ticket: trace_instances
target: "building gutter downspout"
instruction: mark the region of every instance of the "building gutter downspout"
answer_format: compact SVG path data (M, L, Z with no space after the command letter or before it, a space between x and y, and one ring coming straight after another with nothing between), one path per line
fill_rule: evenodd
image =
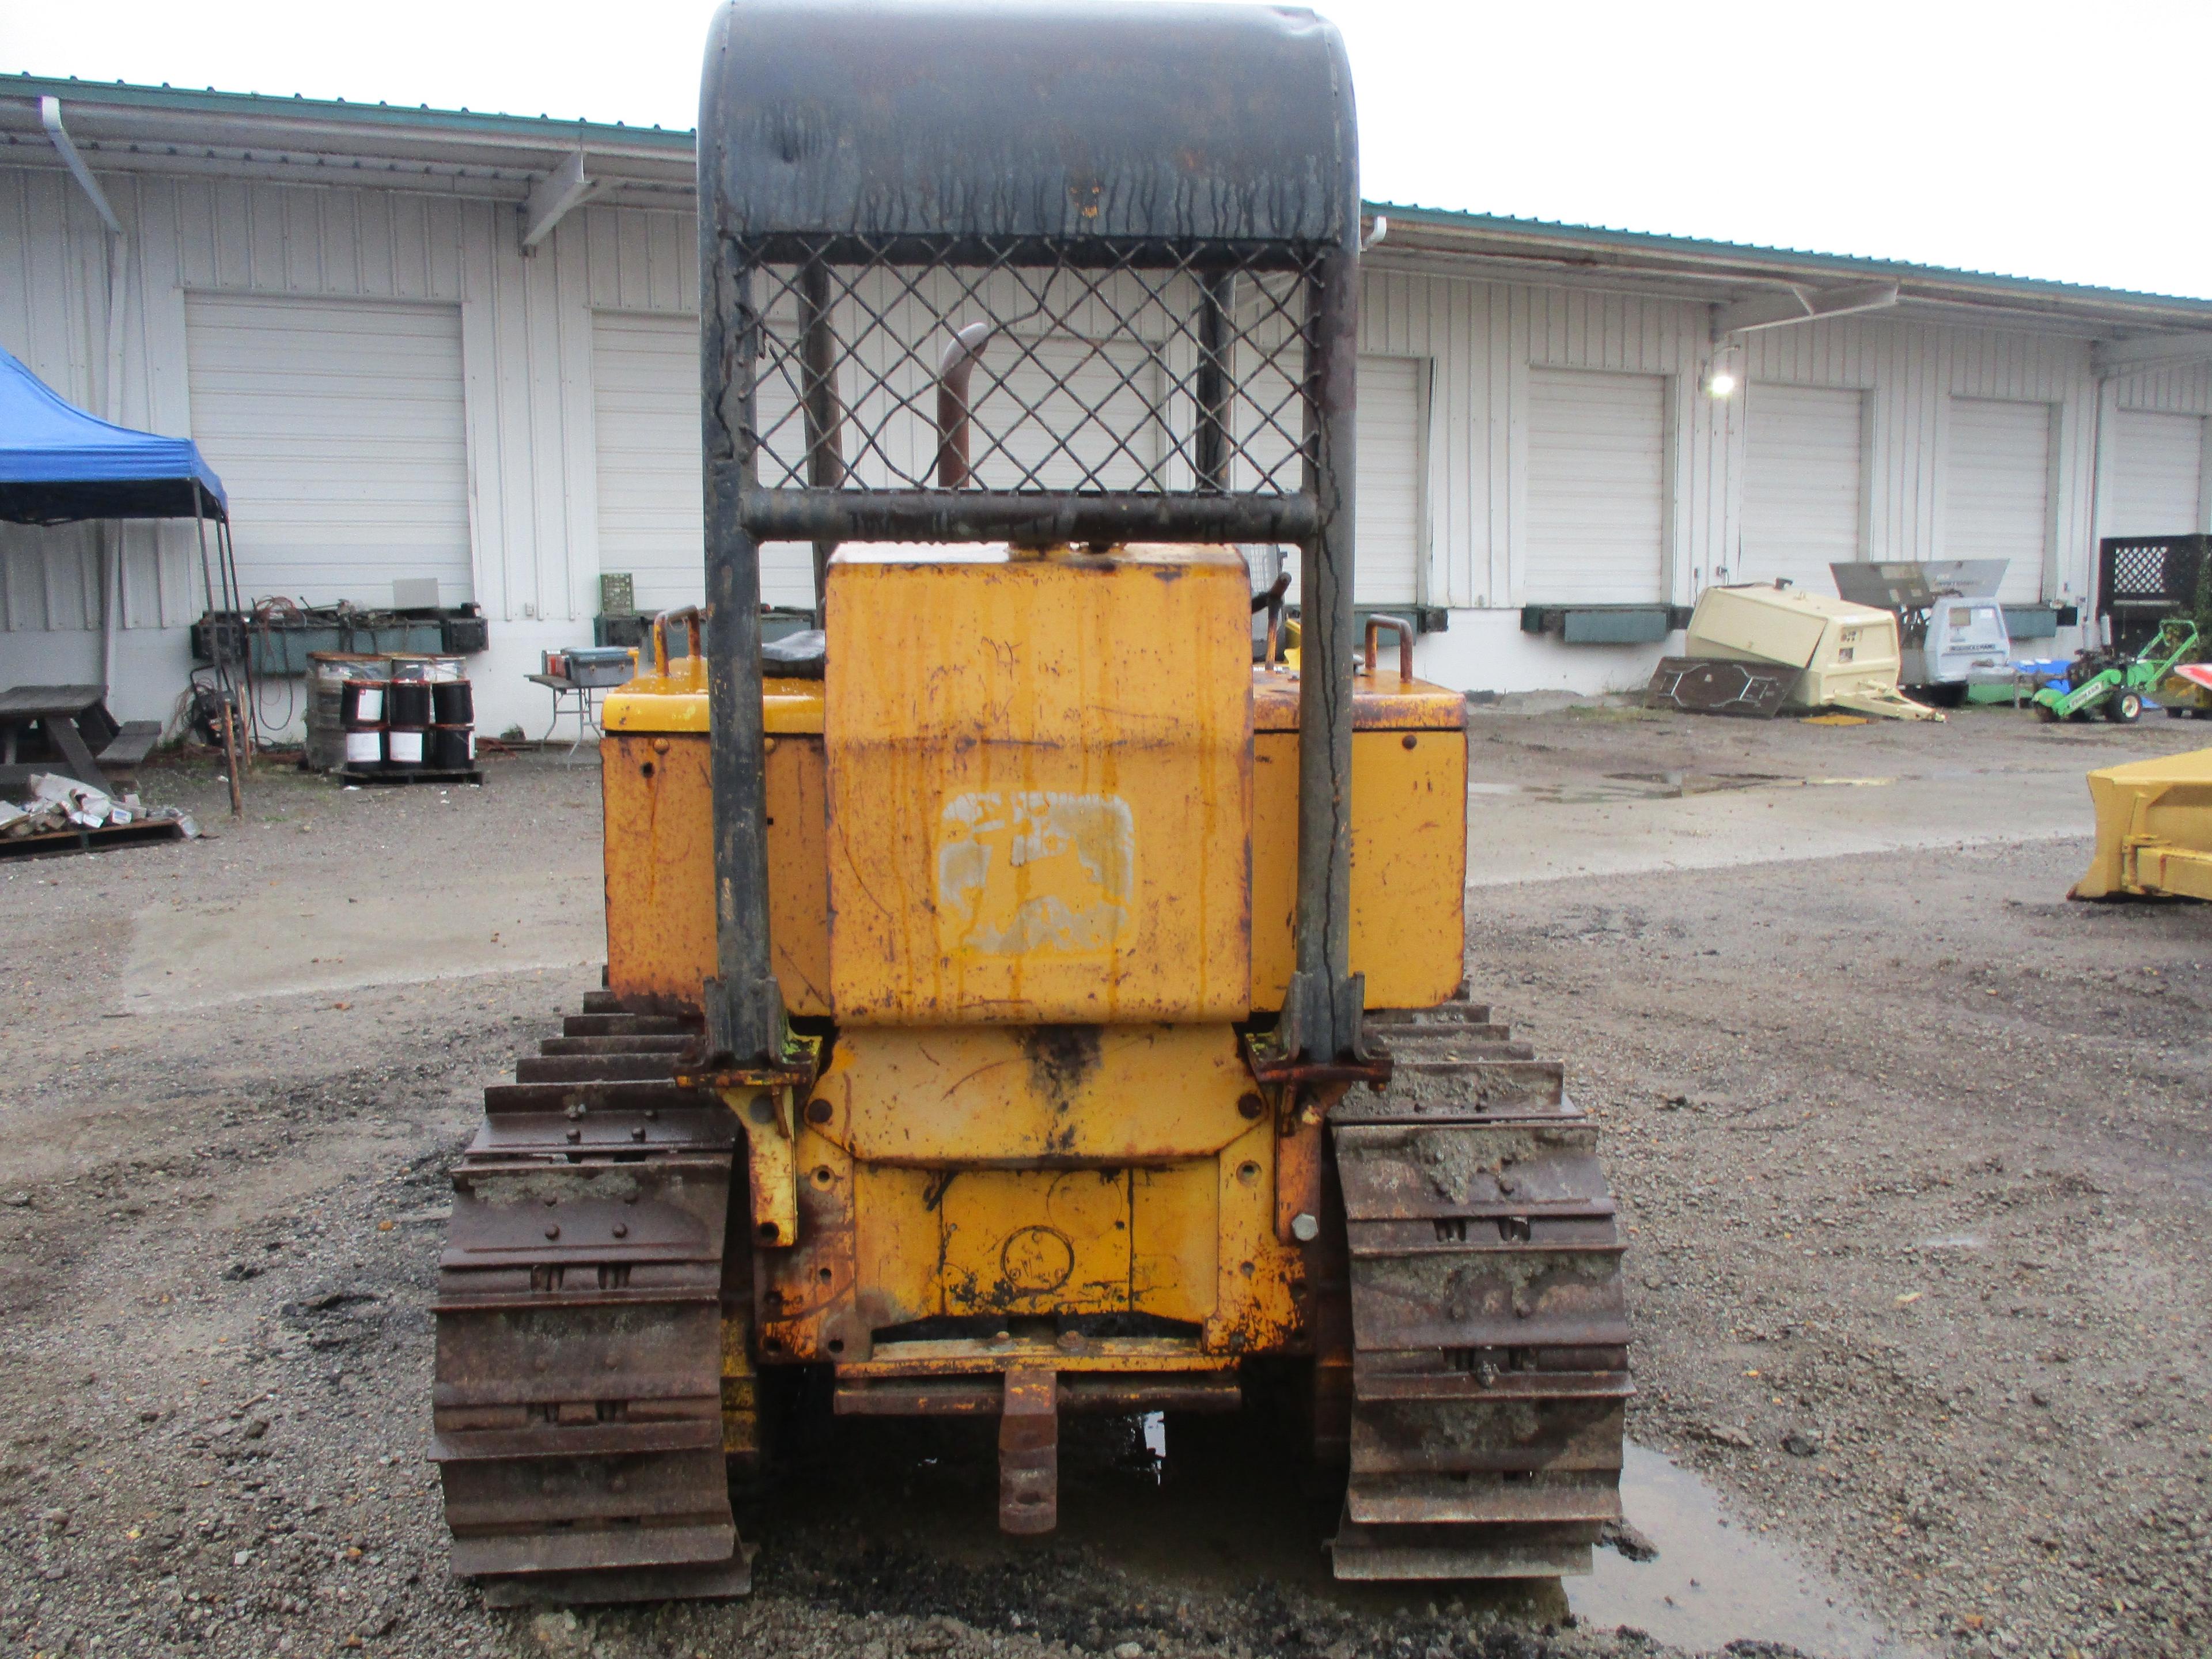
M101 400L103 417L114 424L123 424L123 362L127 269L125 237L119 219L64 126L58 99L45 95L39 100L40 124L104 225L107 234L107 281L106 331L106 373ZM122 528L118 523L106 521L101 529L101 674L103 694L112 690L114 679L117 622L122 601L123 570Z

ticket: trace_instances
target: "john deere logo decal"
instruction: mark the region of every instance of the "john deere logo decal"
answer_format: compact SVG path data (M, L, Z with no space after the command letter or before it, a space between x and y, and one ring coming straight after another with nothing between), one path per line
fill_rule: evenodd
M1115 949L1132 921L1134 842L1133 817L1127 802L1115 795L1051 792L981 791L961 794L948 800L940 814L937 886L940 943L949 954L996 956L1100 954Z

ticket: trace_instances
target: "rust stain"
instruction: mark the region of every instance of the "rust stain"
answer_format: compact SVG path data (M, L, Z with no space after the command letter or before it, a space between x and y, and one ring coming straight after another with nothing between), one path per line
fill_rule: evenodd
M1065 1114L1079 1091L1099 1071L1101 1061L1101 1030L1097 1025L1043 1025L1027 1029L1018 1040L1028 1063L1031 1087L1049 1103L1055 1113Z

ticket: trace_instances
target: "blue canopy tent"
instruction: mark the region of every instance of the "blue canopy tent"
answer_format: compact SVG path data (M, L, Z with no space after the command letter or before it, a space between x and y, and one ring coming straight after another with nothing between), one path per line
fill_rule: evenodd
M222 481L192 441L138 431L101 420L67 403L13 356L0 349L0 521L45 527L90 520L190 519L196 520L208 612L238 610L234 557L230 541L228 499ZM120 570L112 581L103 571L103 681L112 678L112 638ZM214 650L216 679L225 702L234 702L234 651ZM207 525L216 525L215 561L210 564Z
M228 502L222 483L193 441L141 432L105 422L65 402L11 354L0 349L0 520L45 526L89 520L194 518L228 521Z

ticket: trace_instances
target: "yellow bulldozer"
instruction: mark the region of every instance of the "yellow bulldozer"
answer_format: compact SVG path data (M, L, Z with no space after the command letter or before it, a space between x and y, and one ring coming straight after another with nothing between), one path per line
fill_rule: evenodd
M459 1162L437 1309L434 1427L455 1569L501 1603L734 1595L750 1583L728 1470L773 1454L773 1379L805 1370L847 1414L995 1419L1002 1527L1030 1534L1055 1525L1060 1414L1238 1410L1264 1366L1296 1378L1297 1454L1344 1487L1334 1570L1347 1579L1542 1576L1580 1570L1617 1503L1628 1344L1616 1224L1589 1123L1542 1061L1463 989L1467 751L1462 697L1414 678L1411 628L1352 607L1359 213L1349 66L1333 27L1293 9L736 0L710 35L698 131L707 603L657 621L651 663L605 706L605 985L486 1097L484 1125ZM821 629L763 645L762 548L811 544ZM1253 574L1279 548L1297 550L1296 587Z

